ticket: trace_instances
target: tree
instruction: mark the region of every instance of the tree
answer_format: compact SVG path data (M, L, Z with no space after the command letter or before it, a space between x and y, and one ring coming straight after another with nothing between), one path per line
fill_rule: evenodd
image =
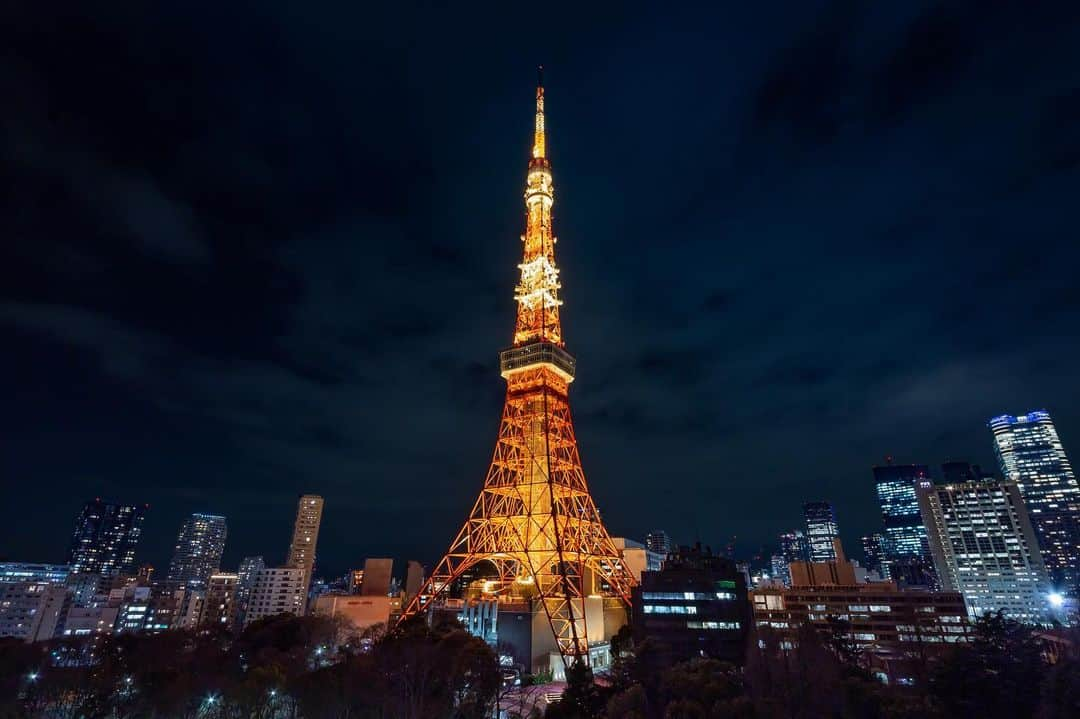
M948 715L1011 719L1032 715L1040 700L1040 685L1046 668L1041 649L1030 628L1008 618L1000 611L979 617L975 623L972 642L958 646L931 671L930 693Z
M549 706L545 716L551 719L589 719L602 716L605 700L596 685L592 671L584 661L577 660L571 663L566 672L567 685L559 701Z

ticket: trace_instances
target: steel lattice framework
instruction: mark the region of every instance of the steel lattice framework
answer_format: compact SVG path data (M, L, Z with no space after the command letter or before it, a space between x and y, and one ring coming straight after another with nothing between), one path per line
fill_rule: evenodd
M483 561L493 567L494 577L485 583L485 591L497 598L512 600L530 599L542 604L559 649L567 665L576 657L588 661L587 631L584 606L588 595L615 596L629 604L631 587L636 583L608 534L586 484L570 413L567 389L574 376L575 360L564 348L559 311L559 272L555 264L551 215L554 193L546 145L543 84L537 83L534 141L525 190L526 232L522 237L524 256L515 296L518 307L513 347L500 354L501 375L507 380L507 395L493 458L482 490L469 517L419 593L406 608L402 619L424 611L458 579Z

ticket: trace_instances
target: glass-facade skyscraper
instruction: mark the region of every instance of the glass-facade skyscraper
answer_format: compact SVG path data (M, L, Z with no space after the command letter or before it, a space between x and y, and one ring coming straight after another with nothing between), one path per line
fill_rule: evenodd
M1045 563L1053 581L1060 587L1076 594L1080 580L1080 486L1049 414L1038 409L1019 416L1003 415L990 419L989 426L994 436L995 448L1002 472L1007 480L1015 481L1026 504Z
M921 517L916 490L919 482L930 483L928 466L915 464L901 465L873 466L876 491L884 527L884 546L886 563L897 558L928 557L927 533Z
M149 505L127 505L95 499L86 503L77 520L70 549L68 562L71 573L92 573L107 576L122 574L133 574L135 569L135 550L141 534L144 517Z
M664 557L673 552L675 548L669 535L664 530L653 530L646 535L645 544L648 550L663 555Z
M800 562L809 560L810 552L809 543L805 534L799 530L793 530L779 535L781 553L786 563Z
M885 558L885 537L880 533L874 533L860 537L864 557L865 565L867 569L878 573L883 578L889 578L888 567Z
M838 538L838 530L835 510L831 502L818 501L804 503L804 512L807 528L806 534L809 547L809 560L813 562L827 562L836 560L834 540Z
M210 575L219 571L227 533L226 519L222 516L198 513L191 515L182 526L170 565L167 580L185 584L190 587L204 587Z

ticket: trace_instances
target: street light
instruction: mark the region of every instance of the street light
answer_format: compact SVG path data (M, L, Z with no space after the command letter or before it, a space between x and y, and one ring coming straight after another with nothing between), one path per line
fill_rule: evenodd
M1061 593L1055 592L1051 592L1048 596L1048 600L1051 606L1055 608L1060 608L1064 605L1065 601L1064 597Z

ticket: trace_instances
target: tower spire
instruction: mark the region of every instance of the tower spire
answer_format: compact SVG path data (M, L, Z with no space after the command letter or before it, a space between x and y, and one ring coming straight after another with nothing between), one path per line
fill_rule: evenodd
M544 105L543 66L538 66L536 97L536 106L534 140L532 156L536 159L546 158L546 141L545 128Z

